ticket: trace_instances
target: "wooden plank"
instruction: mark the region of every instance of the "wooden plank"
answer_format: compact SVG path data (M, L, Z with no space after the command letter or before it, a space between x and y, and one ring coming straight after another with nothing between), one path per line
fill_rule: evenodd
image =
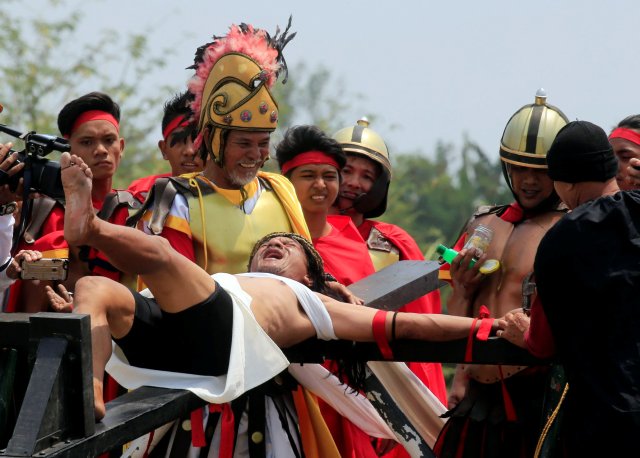
M433 261L419 261L404 260L395 263L349 286L349 290L359 297L363 299L368 306L385 310L396 310L402 306L422 296L443 286L444 282L438 279L439 262Z
M310 339L300 344L283 350L289 361L297 363L322 363L325 359L337 359L347 357L351 359L365 361L380 361L384 360L376 344L363 342L339 341L322 341L315 339ZM464 362L467 340L463 339L444 342L431 342L419 340L397 340L390 343L396 361L459 363ZM515 346L503 339L493 337L486 341L473 341L473 364L541 365L549 362L535 358L525 350Z
M38 456L61 458L94 457L111 450L118 449L124 444L144 435L150 431L202 406L207 403L188 391L149 387L142 387L121 396L106 404L107 412L103 420L96 424L95 434L89 437L68 440L64 442L60 442L49 448L41 451Z
M54 388L60 372L62 362L68 343L65 338L55 337L42 339L39 343L37 357L17 422L12 436L5 452L10 456L32 456L36 451L38 444L42 437L42 428L45 421L45 414L50 404L50 400L54 400ZM60 434L62 429L58 426L53 434Z
M29 341L29 317L33 314L19 313L0 313L0 347L21 348L26 348Z
M28 350L31 369L24 369L30 373L26 390L12 435L4 452L5 456L30 456L53 444L71 437L87 436L93 434L95 427L93 407L93 392L91 356L90 325L89 316L74 314L40 313L28 315L29 342ZM17 320L19 327L23 322Z
M8 435L10 412L13 401L14 381L15 381L17 362L18 358L16 349L11 348L0 348L0 448L4 447L8 439Z

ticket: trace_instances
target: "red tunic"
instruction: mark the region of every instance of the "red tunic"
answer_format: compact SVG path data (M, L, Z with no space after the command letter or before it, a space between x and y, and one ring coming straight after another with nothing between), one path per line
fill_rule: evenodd
M331 215L326 219L333 228L329 235L313 239L313 244L323 259L326 271L335 277L337 281L347 286L375 272L374 268L363 240L349 216Z
M152 175L140 178L135 180L131 182L127 189L139 202L144 202L151 188L157 179L163 177L170 177L172 173L167 173L163 174Z
M349 285L375 272L374 268L363 240L349 216L331 215L326 219L332 227L331 233L323 237L313 239L313 243L325 263L325 271L331 274L342 284ZM377 458L369 436L344 417L340 415L330 406L321 399L318 399L322 415L333 437L342 457L365 458ZM331 361L327 361L324 365L330 370L336 369Z

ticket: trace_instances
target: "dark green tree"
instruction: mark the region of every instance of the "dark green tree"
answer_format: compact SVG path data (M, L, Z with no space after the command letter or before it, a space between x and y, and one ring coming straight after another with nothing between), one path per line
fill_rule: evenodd
M388 208L382 219L400 225L414 237L427 256L431 258L438 242L450 245L455 242L464 225L476 207L483 204L506 203L511 201L511 194L503 183L501 168L499 160L491 161L477 144L465 138L462 148L458 153L452 145L440 142L437 144L432 158L420 153L400 154L392 157L393 169L393 177L389 195ZM456 168L455 163L461 164Z

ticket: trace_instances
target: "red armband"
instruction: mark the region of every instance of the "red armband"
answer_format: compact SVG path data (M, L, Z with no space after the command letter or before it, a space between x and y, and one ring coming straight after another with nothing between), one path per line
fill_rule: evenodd
M386 319L387 311L381 310L376 312L372 321L372 329L374 338L384 359L390 360L393 359L393 353L390 347L386 334Z
M494 320L496 319L489 318L489 310L485 305L481 305L479 313L479 317L474 319L471 326L467 340L464 362L467 363L472 361L472 357L474 333L476 338L482 341L486 341L490 334ZM476 324L479 319L481 323L476 334L475 330Z

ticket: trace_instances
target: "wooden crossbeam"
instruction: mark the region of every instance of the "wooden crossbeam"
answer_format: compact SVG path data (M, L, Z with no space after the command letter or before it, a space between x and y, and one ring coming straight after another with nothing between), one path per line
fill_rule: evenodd
M444 282L438 279L439 263L435 261L418 261L407 260L394 263L375 273L349 286L349 290L364 300L367 306L385 310L396 310L402 306L422 296L443 286Z
M149 387L142 387L106 403L107 414L102 421L96 424L95 433L91 436L74 439L55 444L48 449L42 450L39 456L50 458L63 458L94 457L113 450L118 450L122 445L135 439L206 404L207 403L188 391Z

